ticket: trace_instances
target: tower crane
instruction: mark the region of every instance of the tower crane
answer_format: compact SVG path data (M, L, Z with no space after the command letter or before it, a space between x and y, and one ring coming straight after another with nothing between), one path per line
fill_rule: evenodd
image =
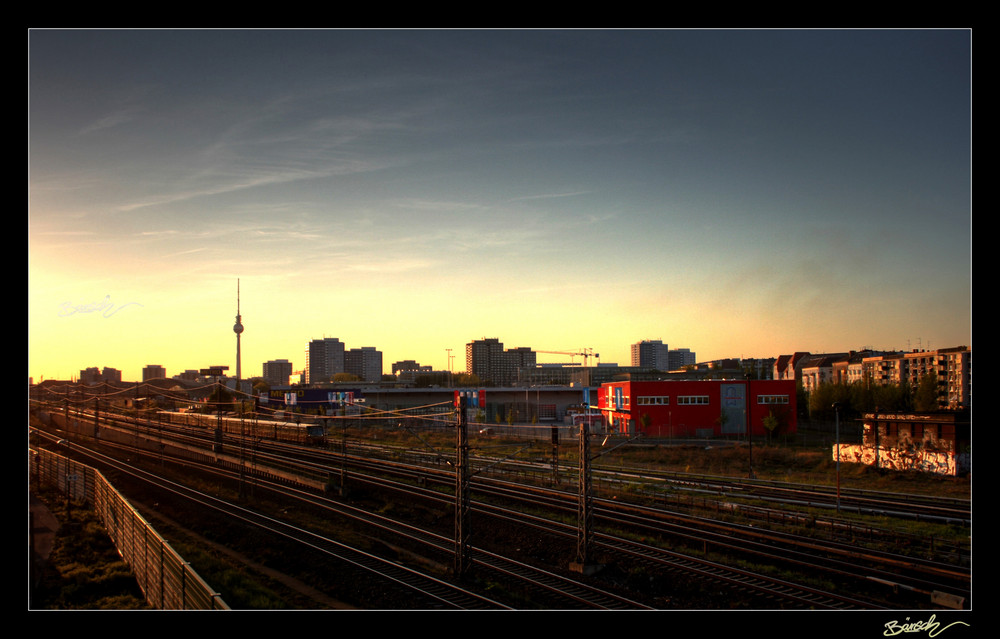
M583 357L583 364L586 368L589 356L599 359L600 355L593 352L593 348L583 348L579 352L559 351L535 350L536 353L543 353L552 354L569 355L570 357L579 356Z

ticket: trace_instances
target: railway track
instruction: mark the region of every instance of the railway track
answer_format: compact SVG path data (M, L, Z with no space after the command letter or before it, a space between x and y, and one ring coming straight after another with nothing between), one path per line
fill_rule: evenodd
M867 581L924 595L945 591L960 599L967 590L968 574L958 571L946 578L953 581L945 584L920 576L920 572L936 571L942 575L946 567L932 566L911 560L860 552L856 546L846 545L840 548L830 543L778 535L772 532L679 514L675 512L642 508L635 505L600 500L598 512L603 521L642 527L642 529L685 539L694 544L706 544L735 553L753 554L760 558L792 564L803 570L819 570L846 578L858 578L858 565L883 565L890 569L874 568L865 571ZM402 491L419 498L449 503L449 497L411 485L453 484L454 475L449 471L387 460L335 455L328 452L275 446L275 457L290 465L288 451L316 459L305 472L328 476L349 472L349 481ZM845 607L879 607L879 602L850 599L838 601L838 596L801 587L795 592L795 585L760 575L744 574L734 570L729 576L718 571L728 569L718 564L695 567L690 556L674 555L670 564L660 558L659 564L662 569L682 570L751 590L797 606L838 608ZM517 499L552 509L576 510L575 496L541 487L518 484L505 487L503 481L479 477L473 486L477 495L493 494L504 499ZM646 559L660 549L628 545L602 535L601 544L617 553ZM476 502L476 512L489 513L492 507ZM401 482L389 483L386 476L401 477ZM554 526L550 531L568 535Z
M383 583L400 590L400 597L410 601L415 609L497 610L511 608L462 586L352 547L321 534L309 531L296 525L171 481L105 454L74 443L72 449L76 455L84 457L106 469L111 469L143 483L165 494L165 498L182 501L190 506L209 510L215 518L222 517L279 538L285 543L296 545L307 551L352 567Z
M680 572L738 588L757 597L795 607L834 609L869 609L886 607L876 601L841 595L775 578L771 576L700 559L689 554L669 551L654 545L638 543L619 536L599 532L595 534L596 543L606 552L619 557L630 556L654 564L656 568ZM574 511L573 496L564 495L555 496L520 485L512 485L502 488L477 485L475 492L481 497L527 502L533 509L541 508L550 513ZM578 528L574 525L560 523L549 518L529 515L520 510L496 505L490 500L476 500L474 507L476 514L499 518L520 525L529 525L540 531L570 539L577 537ZM390 488L410 499L430 499L445 505L451 503L449 497L431 489L415 487L407 483L391 483L384 478L352 472L351 483L367 483L373 487ZM595 517L600 517L607 526L621 527L642 525L656 534L680 534L677 528L666 532L661 524L650 519L641 523L636 519L625 521L620 512L600 508L604 500L599 500ZM747 554L743 541L718 534L710 540L722 550ZM758 550L758 555L773 560L787 561L787 548ZM692 526L682 532L692 543L703 544L709 539ZM798 568L821 569L820 564L799 561Z
M845 499L838 511L835 487L799 486L780 482L708 477L681 473L633 470L613 470L605 468L594 472L594 484L601 492L627 494L626 501L645 502L678 511L708 514L715 517L738 517L759 526L812 530L831 540L869 546L890 545L906 549L912 556L935 557L952 565L971 565L971 544L952 541L923 534L914 534L887 527L886 523L898 518L967 529L971 523L970 501L909 494L883 493L856 490L844 492L857 498L854 507ZM495 478L520 477L520 482L545 487L553 486L553 472L549 466L514 461L490 467L488 475ZM435 467L425 456L416 455L414 466ZM571 486L576 481L564 468L562 475ZM869 505L865 508L857 507L861 500ZM370 446L365 449L374 455L377 451ZM398 461L387 454L389 464Z
M213 511L356 567L377 578L407 589L407 597L417 609L447 609L480 610L511 609L511 607L453 582L418 571L354 548L289 523L166 480L109 456L74 445L72 449L104 465L166 491L174 498L189 500ZM559 609L643 610L651 607L610 591L473 546L469 556L476 566L514 580L540 592ZM256 487L269 490L283 498L323 509L327 515L351 519L372 531L392 534L421 545L426 553L446 558L454 551L454 540L395 520L272 482L259 482ZM224 472L232 479L237 479L237 473L199 463L200 470L217 474Z
M817 574L827 574L851 581L861 581L893 592L904 590L929 599L944 597L951 601L965 599L970 586L969 570L937 562L860 548L856 545L818 540L747 525L741 525L611 499L594 499L595 519L610 527L626 527L681 540L691 548L711 548L715 551L791 567L796 570ZM572 516L577 508L577 495L538 486L531 486L489 478L479 478L473 487L477 496L516 501L526 508L539 508ZM396 475L418 483L446 482L451 480L447 473L427 472L403 465L399 467L385 462L366 461L354 463L354 468L365 467L369 473L383 473L378 480L359 472L351 475L351 481L368 481L383 486L387 485L384 476L392 466ZM410 491L416 498L418 490L401 483L394 489ZM477 511L492 512L489 504L477 502ZM425 497L447 501L447 497L428 491ZM732 578L732 582L746 582L746 574ZM833 608L839 596L827 593ZM799 601L812 601L815 594L810 592ZM860 600L848 598L847 605L856 607ZM787 583L776 589L777 594L788 588ZM758 584L770 579L759 574ZM872 608L881 605L870 600Z
M914 557L862 548L856 545L809 538L750 525L736 524L618 500L593 498L594 518L609 527L627 528L681 541L690 548L714 549L735 556L744 556L814 574L826 574L845 579L881 584L893 590L902 589L928 597L945 596L964 598L971 587L971 576L968 569ZM500 480L477 484L479 494L522 500L529 495L536 506L542 505L550 511L575 512L578 496L538 487L530 489L520 484L506 484Z
M774 481L738 479L646 469L628 469L597 466L593 471L609 478L619 478L625 481L634 479L659 482L665 487L700 494L740 498L794 505L835 509L862 514L895 517L967 526L971 523L971 500L902 493L882 493L874 491L826 486L793 484Z

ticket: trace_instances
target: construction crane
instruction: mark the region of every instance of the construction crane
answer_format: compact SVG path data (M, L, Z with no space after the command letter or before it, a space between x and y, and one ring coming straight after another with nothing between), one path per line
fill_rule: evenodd
M573 362L572 357L577 356L583 357L583 364L586 368L589 356L599 359L600 355L593 352L593 348L585 348L578 352L558 351L536 350L533 352L540 353L568 355L571 357L571 363Z

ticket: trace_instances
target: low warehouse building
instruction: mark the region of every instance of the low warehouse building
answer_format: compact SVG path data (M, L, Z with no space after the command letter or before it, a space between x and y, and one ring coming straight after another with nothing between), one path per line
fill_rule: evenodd
M624 434L657 437L699 438L729 436L761 436L795 433L797 424L796 393L795 381L790 380L669 380L665 381L622 381L602 384L597 403L612 431Z

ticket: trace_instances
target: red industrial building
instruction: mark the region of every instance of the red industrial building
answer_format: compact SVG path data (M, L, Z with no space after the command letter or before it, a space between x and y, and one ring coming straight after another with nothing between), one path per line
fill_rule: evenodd
M697 437L746 436L748 429L746 417L749 413L749 430L755 436L787 434L796 432L796 386L793 380L670 380L666 381L622 381L603 384L599 392L598 405L612 431L625 434L641 434L652 437Z

